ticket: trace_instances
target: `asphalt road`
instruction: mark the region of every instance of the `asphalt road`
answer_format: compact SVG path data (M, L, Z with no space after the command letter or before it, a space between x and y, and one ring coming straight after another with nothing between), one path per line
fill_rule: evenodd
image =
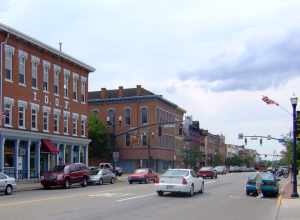
M253 197L246 197L244 189L245 180L248 174L243 172L242 174L229 174L225 176L221 176L216 180L206 180L204 194L198 194L191 198L183 196L167 195L163 197L158 197L155 192L153 184L136 184L130 185L125 182L117 183L113 185L91 186L86 188L76 187L67 190L63 189L40 190L21 192L15 194L11 196L0 196L0 220L32 220L37 219L50 220L75 220L79 219L90 220L98 220L102 219L119 220L158 219L162 220L203 219L213 220L217 219L228 220L271 220L275 219L277 208L277 198L269 198L257 199Z

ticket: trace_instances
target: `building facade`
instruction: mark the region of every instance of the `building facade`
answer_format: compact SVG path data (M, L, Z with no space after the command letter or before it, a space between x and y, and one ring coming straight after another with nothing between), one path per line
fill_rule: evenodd
M1 116L0 125L0 170L18 179L27 178L38 178L42 172L46 171L58 164L77 162L87 163L88 153L87 123L88 111L87 97L88 87L88 75L96 69L66 54L5 25L0 24L0 35L1 49L0 56L1 64L0 112Z
M206 137L205 138L205 164L208 166L220 165L224 165L225 164L226 156L226 152L225 137L222 135L216 135L208 132Z
M130 172L139 167L151 167L157 171L161 171L170 167L181 166L182 162L181 148L183 147L183 137L180 133L180 125L182 122L185 111L173 103L165 99L161 95L157 95L145 89L139 85L135 88L124 89L121 85L117 90L107 90L103 88L99 91L89 92L88 100L89 104L89 113L97 116L110 127L111 131L117 134L133 129L140 128L116 138L116 152L118 156L118 163L125 171ZM171 121L171 124L162 125L160 130L157 123L166 123Z

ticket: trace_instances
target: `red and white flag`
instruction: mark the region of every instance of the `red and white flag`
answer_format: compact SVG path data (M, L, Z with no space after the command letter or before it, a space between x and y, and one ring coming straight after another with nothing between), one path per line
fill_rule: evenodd
M273 100L266 96L263 96L262 98L262 102L263 100L266 104L270 105L275 104L273 105L279 106L279 104Z

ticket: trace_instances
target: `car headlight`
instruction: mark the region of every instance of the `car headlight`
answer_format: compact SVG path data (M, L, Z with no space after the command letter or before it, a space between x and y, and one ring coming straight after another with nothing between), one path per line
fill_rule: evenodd
M46 178L44 176L40 176L40 179L43 180Z

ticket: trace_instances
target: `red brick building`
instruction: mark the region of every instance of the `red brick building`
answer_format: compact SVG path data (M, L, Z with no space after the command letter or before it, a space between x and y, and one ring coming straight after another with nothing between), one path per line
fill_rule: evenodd
M2 120L0 120L0 170L19 178L34 178L39 177L40 173L58 164L74 162L82 162L87 163L87 156L89 142L86 131L88 111L87 97L88 85L88 75L96 69L60 51L7 26L0 24L0 37L1 49L0 58L1 62L0 112Z
M118 134L130 129L157 123L172 122L182 122L185 111L173 103L165 99L161 95L157 95L145 89L139 85L135 88L124 89L121 85L117 90L107 90L103 88L99 91L89 92L88 100L89 104L89 110L90 114L96 114L102 121L107 122L111 127L115 127L115 133ZM140 129L117 138L116 143L116 151L119 152L119 163L128 173L138 167L151 167L159 171L175 166L182 166L182 160L181 149L183 146L183 137L179 133L179 129L180 123L174 123L176 124L163 126L161 132L161 137L158 133L158 126L153 126Z

